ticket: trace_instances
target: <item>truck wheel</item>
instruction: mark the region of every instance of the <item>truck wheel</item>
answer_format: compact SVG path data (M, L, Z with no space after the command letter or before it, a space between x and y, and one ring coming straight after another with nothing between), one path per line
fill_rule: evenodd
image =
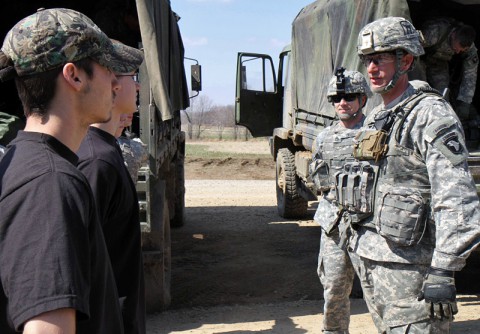
M170 222L170 227L180 227L184 225L185 219L185 184L184 161L184 155L179 152L175 162L175 191L174 198L175 196L174 207L174 215Z
M306 215L309 202L300 196L298 190L298 184L299 180L297 180L295 164L295 157L289 149L283 148L278 151L276 163L276 183L277 205L278 212L281 217L288 218L298 218L303 217Z

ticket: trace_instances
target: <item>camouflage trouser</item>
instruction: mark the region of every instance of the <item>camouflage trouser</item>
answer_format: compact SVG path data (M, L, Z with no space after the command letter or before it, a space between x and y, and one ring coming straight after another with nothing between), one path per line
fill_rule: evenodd
M430 314L429 305L423 300L418 302L418 296L422 288L425 274L429 266L424 265L407 264L397 263L379 262L360 257L359 262L359 267L355 266L356 271L360 278L364 294L364 298L370 299L371 309L372 314L379 333L385 332L383 328L378 328L378 321L375 321L375 317L380 317L386 327L386 333L397 334L415 334L419 333L424 334L437 334L450 333L450 321L446 320L442 321L430 319Z
M374 304L374 289L373 285L371 285L367 275L362 265L361 259L358 255L353 252L349 252L350 256L355 272L359 278L362 288L363 298L372 317L372 319L379 334L383 334L387 333L387 327L384 323L381 317L376 310Z
M354 277L354 270L351 262L348 253L342 250L338 245L340 239L338 229L335 229L328 237L323 229L320 241L320 247L317 272L324 290L324 304L323 325L324 333L339 334L348 333L349 322L350 318L350 302L349 297L352 289Z

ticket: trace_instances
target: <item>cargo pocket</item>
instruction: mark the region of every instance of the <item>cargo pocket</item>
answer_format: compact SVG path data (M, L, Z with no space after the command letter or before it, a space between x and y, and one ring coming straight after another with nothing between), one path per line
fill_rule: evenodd
M383 194L379 199L379 210L376 222L376 226L378 233L387 239L392 241L401 246L410 246L418 243L422 238L426 228L427 206L426 202L419 192L415 190L403 188L391 189Z

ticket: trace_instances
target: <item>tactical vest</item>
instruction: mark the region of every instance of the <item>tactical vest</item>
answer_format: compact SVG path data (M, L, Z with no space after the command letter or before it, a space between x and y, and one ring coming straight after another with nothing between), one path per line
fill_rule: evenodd
M424 98L428 96L441 99L440 95L434 90L418 91L390 113L393 117L391 128L387 131L368 129L357 135L357 141L354 145L354 150L359 160L363 160L370 165L375 174L367 188L373 189L373 194L372 209L375 213L373 222L378 233L384 237L402 246L409 246L420 242L425 232L429 216L430 186L426 165L421 156L416 153L412 148L400 144L402 129L409 115L413 112L416 105ZM369 136L365 136L365 132L372 135L375 131L384 133L380 137L384 140L384 144L375 146L377 150L382 151L381 155L372 154L371 150L373 141ZM360 154L366 152L365 157Z
M323 169L324 176L331 188L328 198L338 204L341 209L348 210L353 213L361 214L370 212L372 203L368 194L372 190L366 188L367 180L371 181L375 174L370 166L363 162L355 162L352 154L352 150L355 137L360 129L351 129L337 128L332 135L325 139L321 147L323 161L329 167L328 170ZM365 217L364 215L352 215L352 220L357 221Z
M326 138L321 146L322 157L328 167L328 170L322 170L320 173L329 180L329 184L333 184L335 174L342 169L347 161L353 161L352 152L353 140L359 129L351 129L341 128L340 126L336 126L332 133ZM325 176L325 171L328 173Z
M341 126L338 123L329 129L319 147L322 157L314 162L315 166L315 172L313 175L314 182L325 190L328 189L328 192L326 196L327 200L320 200L318 208L314 218L322 227L328 235L335 228L339 221L338 208L336 204L337 190L334 186L336 175L343 170L344 166L354 161L352 155L353 139L363 123L363 119L356 129L348 129Z

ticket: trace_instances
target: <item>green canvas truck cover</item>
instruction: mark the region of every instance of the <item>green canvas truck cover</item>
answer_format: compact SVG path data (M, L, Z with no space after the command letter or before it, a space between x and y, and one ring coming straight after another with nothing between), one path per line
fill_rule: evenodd
M296 109L322 114L332 118L335 117L335 111L327 100L326 93L326 87L333 73L335 68L342 66L350 70L358 70L365 74L365 69L360 63L356 48L358 34L362 27L380 17L393 16L399 16L410 19L407 1L361 0L319 0L302 9L293 22L292 35L292 54L294 67L292 78L292 101Z
M147 70L149 75L149 80L154 102L160 112L162 121L171 119L175 110L181 110L186 109L189 105L189 99L187 82L184 73L184 48L177 23L177 16L169 10L169 1L140 0L136 0L138 14ZM169 29L160 28L168 25ZM167 21L167 25L162 23Z

